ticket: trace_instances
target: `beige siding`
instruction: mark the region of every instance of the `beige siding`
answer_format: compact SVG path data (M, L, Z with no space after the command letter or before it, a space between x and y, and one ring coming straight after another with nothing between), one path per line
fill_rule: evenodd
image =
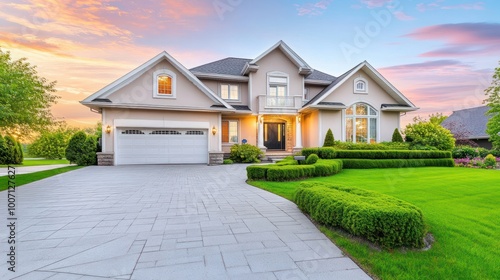
M306 98L307 97L308 100L310 100L315 97L318 93L322 91L326 86L310 85L305 85L305 89L306 87L308 91Z
M220 113L196 112L168 111L152 110L120 109L103 108L103 129L109 125L113 128L111 134L106 134L103 130L104 143L103 152L114 152L115 132L116 129L115 124L115 120L122 120L126 119L131 120L137 120L152 121L174 121L190 123L191 122L208 122L209 144L208 151L220 151L220 135L221 129L219 126ZM217 129L218 133L212 136L211 129L214 125Z
M150 70L145 73L141 76L115 92L108 97L113 103L150 105L159 106L187 107L200 108L208 108L216 102L211 99L190 81L180 72L175 69L171 64L164 60L156 65ZM153 98L153 80L154 72L160 69L168 69L176 74L176 98Z

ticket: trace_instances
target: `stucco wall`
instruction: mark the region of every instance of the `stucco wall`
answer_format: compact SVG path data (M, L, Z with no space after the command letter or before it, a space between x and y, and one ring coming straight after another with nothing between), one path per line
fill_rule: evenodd
M161 123L162 120L168 126L168 121L189 123L190 122L203 123L207 130L208 128L209 151L220 151L221 128L219 127L220 113L200 112L167 111L155 110L120 109L119 109L103 108L103 130L109 125L113 128L110 134L108 134L103 131L103 152L109 153L114 151L114 140L116 129L116 120L143 120L146 125L149 125L147 121L152 121L149 123ZM211 129L214 125L217 129L217 132L215 136L211 134ZM183 128L181 123L175 128Z
M317 147L319 142L318 143L319 135L319 112L317 111L313 111L312 113L304 115L302 118L302 124L303 139L302 137L303 143L303 147Z
M341 140L343 130L342 113L341 111L328 111L324 110L320 112L321 118L321 131L318 136L320 141L319 143L322 147L328 129L331 129L335 140Z
M290 61L280 49L276 49L261 59L256 63L259 67L258 71L250 74L252 85L252 111L256 111L258 107L257 95L266 95L268 90L267 85L267 76L269 72L277 71L288 74L288 92L289 96L303 96L303 91L304 87L303 82L303 77L298 72L298 67Z
M392 141L392 135L394 131L394 129L398 128L399 130L400 122L400 113L398 112L382 112L380 118L380 140L381 142L388 141Z
M182 74L174 68L171 64L164 60L156 65L150 70L128 84L115 92L108 97L113 103L134 104L134 105L143 104L161 106L190 107L199 108L207 108L216 103L212 100ZM176 98L153 98L153 80L154 72L160 69L167 69L176 74Z
M226 116L222 116L222 120L234 120L238 121L239 125L239 145L243 139L246 139L248 144L257 145L257 116L238 116L236 115L232 116L228 115ZM230 147L235 143L222 143L222 148L225 154L230 152Z
M308 93L307 96L308 100L311 100L313 98L327 86L311 85L305 85L305 89L306 87L308 89Z

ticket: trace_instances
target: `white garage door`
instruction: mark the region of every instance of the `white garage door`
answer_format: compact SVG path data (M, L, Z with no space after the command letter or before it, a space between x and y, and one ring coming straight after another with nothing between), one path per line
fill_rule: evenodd
M208 130L199 129L166 129L122 128L117 130L117 140L116 157L117 165L136 164L184 164L207 163L208 159Z

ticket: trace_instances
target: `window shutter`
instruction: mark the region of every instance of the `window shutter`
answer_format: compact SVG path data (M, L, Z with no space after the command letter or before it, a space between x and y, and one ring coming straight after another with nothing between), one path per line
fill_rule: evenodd
M229 142L229 122L227 121L222 121L222 142L225 143Z

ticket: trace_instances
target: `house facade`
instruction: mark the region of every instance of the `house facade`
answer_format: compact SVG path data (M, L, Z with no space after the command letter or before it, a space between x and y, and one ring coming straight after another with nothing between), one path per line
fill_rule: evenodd
M321 146L328 129L332 129L336 140L369 143L390 141L395 128L399 128L401 113L419 109L391 84L365 60L339 77L335 77L312 68L286 44L280 41L254 59L228 58L187 69L166 52L161 53L121 78L80 102L102 116L103 131L102 152L98 156L100 165L147 164L192 164L196 163L221 164L224 153L229 153L230 147L238 142L256 145L268 154L273 152L292 153L306 147Z

